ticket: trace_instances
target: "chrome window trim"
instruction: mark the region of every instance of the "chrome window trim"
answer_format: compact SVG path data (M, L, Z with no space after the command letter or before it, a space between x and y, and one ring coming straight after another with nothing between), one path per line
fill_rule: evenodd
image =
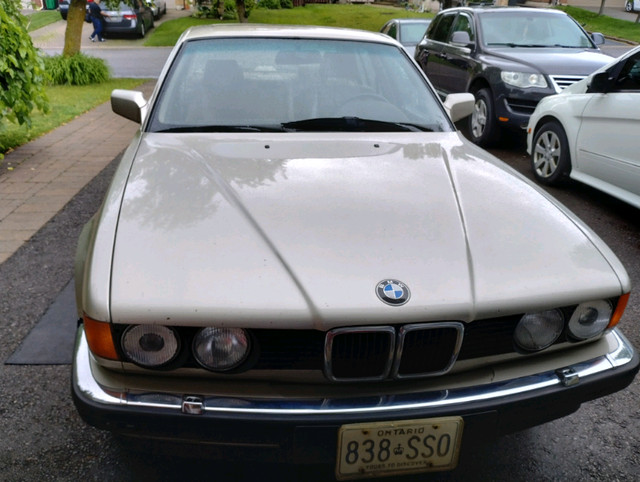
M396 354L391 374L391 377L397 379L403 379L422 378L446 374L452 367L457 359L462 345L464 330L464 325L460 322L440 322L436 323L426 323L403 325L398 332L398 338ZM423 331L442 328L454 328L457 332L457 339L448 365L441 371L419 373L408 375L403 375L399 374L400 364L401 366L405 338L408 333L419 330Z
M391 326L360 326L358 327L348 327L335 329L328 331L325 338L324 361L324 372L326 377L330 380L336 382L382 381L388 377L392 368L396 347L396 334L395 329ZM333 342L337 336L349 333L371 333L373 332L385 332L389 335L390 341L390 347L383 374L381 376L373 377L351 378L341 378L333 376L332 353Z

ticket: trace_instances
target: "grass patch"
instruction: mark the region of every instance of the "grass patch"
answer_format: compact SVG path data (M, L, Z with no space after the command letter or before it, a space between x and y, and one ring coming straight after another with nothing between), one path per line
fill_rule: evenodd
M109 100L112 90L117 88L132 89L147 81L143 79L130 79L121 78L109 80L103 83L84 86L52 86L46 87L46 92L49 99L51 110L47 115L37 111L32 112L32 129L5 121L0 122L0 152L6 152L16 147L24 144L68 122L76 117Z
M377 32L390 18L434 18L434 13L418 13L399 8L364 5L342 4L310 4L303 7L298 7L291 9L283 9L273 10L258 8L252 10L249 19L249 23L260 24L310 25L355 28ZM145 46L173 46L183 31L192 26L220 23L235 23L235 21L222 21L211 19L196 19L189 16L165 22L153 30L148 38L144 43Z
M640 25L632 21L625 20L604 16L600 16L595 12L571 6L559 6L558 8L569 14L589 32L599 32L607 36L621 39L625 39L633 42L640 43Z
M33 13L27 16L27 20L28 24L27 30L30 32L36 30L45 26L56 22L62 19L60 13L56 10L44 10Z

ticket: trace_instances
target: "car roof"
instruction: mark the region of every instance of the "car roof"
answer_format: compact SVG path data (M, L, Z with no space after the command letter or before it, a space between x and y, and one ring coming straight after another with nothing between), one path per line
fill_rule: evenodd
M535 12L536 14L557 15L568 15L563 11L559 10L533 7L513 6L478 5L476 6L471 5L471 6L456 7L443 10L439 13L453 12L458 11L464 11L483 14L490 14L500 12L511 11L509 12L519 11L524 15L528 15Z
M278 38L296 38L364 41L396 45L395 41L387 36L380 33L346 28L287 25L257 24L211 24L200 26L190 27L181 36L179 43L191 40L210 38L228 38L232 37L245 38L263 38L267 37Z

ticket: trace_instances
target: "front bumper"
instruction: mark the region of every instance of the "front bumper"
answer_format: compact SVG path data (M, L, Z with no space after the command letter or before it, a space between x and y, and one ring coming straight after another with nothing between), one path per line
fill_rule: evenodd
M169 393L132 392L126 389L114 390L102 387L94 377L93 370L100 370L90 354L82 325L77 334L72 375L72 392L75 404L82 418L91 425L130 436L178 441L184 444L197 443L211 457L228 457L232 453L247 460L294 461L298 463L335 463L338 430L342 424L424 418L454 415L464 417L463 442L480 437L484 439L534 426L572 413L583 403L621 390L631 383L639 368L638 354L624 336L615 330L611 334L617 340L617 347L606 355L556 370L501 382L456 389L370 397L326 399L255 398L250 395L243 397L202 397Z

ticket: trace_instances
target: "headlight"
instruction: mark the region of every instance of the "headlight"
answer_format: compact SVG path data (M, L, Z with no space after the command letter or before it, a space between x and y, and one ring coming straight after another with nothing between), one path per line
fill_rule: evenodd
M552 345L558 338L562 332L564 327L564 318L560 310L548 310L543 312L533 313L528 313L522 316L514 332L514 340L517 346L526 351L540 351Z
M193 342L193 352L196 359L203 367L215 371L226 371L237 367L246 359L250 348L249 336L245 330L237 328L224 328L208 327L199 331L196 335Z
M501 74L501 80L507 84L521 88L528 88L532 87L545 88L548 86L544 76L542 74L519 72L502 71Z
M158 367L168 363L174 359L178 352L180 346L179 341L174 331L170 328L159 325L134 325L127 328L122 336L122 348L127 357L135 363L144 367L151 368Z
M568 325L569 333L575 338L579 340L584 340L599 335L608 327L612 314L612 306L607 300L598 300L585 303L581 303L576 309L571 317Z

